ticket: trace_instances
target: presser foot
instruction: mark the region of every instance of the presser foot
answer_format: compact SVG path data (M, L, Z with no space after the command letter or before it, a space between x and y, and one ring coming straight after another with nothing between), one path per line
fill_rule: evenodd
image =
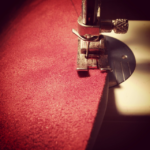
M105 41L104 36L101 35L101 37L99 41L91 41L93 42L85 41L81 40L83 39L78 39L78 48L77 65L77 71L88 71L90 69L100 69L102 71L111 71L111 69L108 64L108 56L106 52L105 45Z

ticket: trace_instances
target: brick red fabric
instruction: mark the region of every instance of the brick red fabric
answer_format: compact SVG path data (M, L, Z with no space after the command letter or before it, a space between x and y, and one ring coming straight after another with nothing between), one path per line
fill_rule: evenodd
M100 101L104 86L106 77L106 73L102 73L98 70L91 70L88 77L80 77L76 71L77 47L77 37L71 32L72 28L77 28L77 14L71 0L37 0L33 1L28 1L19 11L15 18L9 21L9 24L7 28L0 37L0 109L0 149L11 149L15 150L32 149L41 150L45 149L58 150L85 150L92 129L98 106ZM73 1L77 11L80 14L81 0Z

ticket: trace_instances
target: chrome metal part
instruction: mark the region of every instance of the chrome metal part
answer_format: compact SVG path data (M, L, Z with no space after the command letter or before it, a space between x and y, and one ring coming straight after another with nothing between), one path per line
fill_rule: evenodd
M126 19L118 19L114 20L101 20L100 25L100 31L101 33L110 32L111 32L113 29L115 33L122 34L126 33L128 30L128 20Z
M100 6L98 6L97 14L97 18L101 17L100 16Z
M112 21L114 26L113 29L115 33L118 33L123 34L127 32L128 30L128 20L126 19L117 19Z
M85 58L88 58L89 51L89 47L90 43L88 40L86 44L87 44L87 45Z
M88 62L86 58L85 59L85 54L81 53L80 47L81 43L81 41L82 40L78 39L78 52L77 57L78 55L77 60L77 71L88 71Z
M82 0L82 22L83 24L87 24L87 0Z
M106 53L105 46L105 42L104 42L105 40L103 36L101 35L100 41L92 42L87 42L80 39L78 41L78 53L77 66L77 70L80 71L87 71L89 67L90 68L95 68L99 69L98 68L102 71L111 71L111 69L108 64L108 56L104 54Z
M97 69L98 68L97 65L97 59L88 59L88 67L90 68Z
M100 25L100 33L104 33L111 32L113 29L113 25L112 20L101 20Z
M86 58L86 54L85 53L81 53L80 46L81 42L80 44L81 40L78 41L79 45L78 50L77 65L77 71L88 71L89 68L97 69L97 59L93 58L92 59L88 59Z
M100 59L98 59L98 67L99 67L101 71L111 71L111 69L109 65L108 64L108 55L103 55L105 54L101 55L100 54Z
M82 20L81 15L78 19L78 32L81 36L88 35L86 34L94 36L99 36L100 31L98 22L97 25L86 25L82 23Z
M88 42L93 41L98 41L99 40L99 36L94 36L90 37L87 35L89 38L82 36L74 29L72 29L72 32L82 40L85 41L90 41Z
M101 40L97 41L90 42L89 47L89 51L95 53L99 53L97 54L101 53L101 54L105 52L105 41L104 36L101 35L99 39ZM87 43L85 41L81 40L81 50L82 54L86 49L87 47Z
M99 22L97 22L97 24L93 26L94 25L86 25L82 23L82 20L81 15L78 19L78 32L80 36L84 36L88 34L88 35L97 36L101 34L99 33L107 33L112 31L113 29L115 33L121 34L125 34L128 30L128 21L127 19L123 19L109 20L102 20Z

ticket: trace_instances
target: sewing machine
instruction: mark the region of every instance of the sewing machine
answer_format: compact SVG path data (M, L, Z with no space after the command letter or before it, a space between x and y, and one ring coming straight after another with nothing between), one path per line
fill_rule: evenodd
M99 69L102 71L109 71L109 86L111 87L117 85L122 82L126 80L133 72L135 68L135 59L133 54L131 50L124 44L119 41L110 38L103 35L102 33L109 33L113 30L115 33L120 34L125 34L128 30L128 20L126 19L106 20L102 20L100 16L101 4L100 0L94 0L96 1L88 0L82 0L82 10L81 14L78 19L78 31L72 29L72 31L77 37L78 35L78 42L77 71L87 71L90 69ZM122 49L115 50L111 50L111 46L107 45L112 45L110 44L117 45L121 45Z
M117 110L119 115L128 116L132 116L132 121L131 125L135 124L133 120L139 115L139 116L144 115L142 116L149 114L149 100L148 102L149 97L148 90L149 83L148 72L149 74L148 62L149 58L147 58L149 52L148 50L148 42L145 42L148 38L145 38L144 34L149 37L148 22L136 22L132 21L131 23L130 38L128 35L128 40L125 38L128 44L130 44L130 48L128 46L113 38L108 37L113 29L115 33L126 33L128 29L128 20L124 19L109 20L101 20L100 13L100 3L94 2L92 3L97 3L98 8L93 9L94 14L87 11L92 11L91 7L96 5L90 3L92 2L88 1L82 1L82 11L81 15L78 19L78 31L73 30L73 33L78 36L78 52L77 67L77 71L87 71L92 68L100 69L102 71L109 71L109 86L111 87L117 85L122 82L126 80L132 74L135 69L135 64L136 64L134 55L130 49L132 47L134 52L138 58L139 64L133 78L129 81L122 85L121 88L115 89L110 89L109 95L109 101L115 101ZM134 40L136 36L134 31L142 30L143 32L142 37L137 39L136 44L132 44L128 41L135 41ZM112 110L109 113L109 109L113 109L112 108L111 104L108 109L108 114L107 118L112 118L116 115L113 114L109 114ZM138 45L137 41L141 41L143 44L143 46L140 45L140 48L135 49L134 45ZM119 49L114 52L114 48ZM146 47L144 43L147 43ZM141 52L142 49L145 52ZM112 123L110 123L111 125L115 125ZM114 34L112 35L117 38ZM102 128L104 129L105 124ZM145 29L143 28L145 24ZM131 129L135 127L131 127L130 131ZM141 75L141 80L139 80L140 78ZM93 16L91 20L92 14ZM103 33L107 33L103 35ZM145 79L143 78L145 75Z

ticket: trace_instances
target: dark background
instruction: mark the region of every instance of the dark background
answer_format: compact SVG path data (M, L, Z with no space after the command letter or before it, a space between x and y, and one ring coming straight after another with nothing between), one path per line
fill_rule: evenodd
M102 0L102 8L101 17L107 19L108 19L125 18L129 20L150 20L150 11L149 13L150 7L150 2L147 0Z
M106 112L103 123L96 142L95 145L94 150L146 150L150 149L150 117L148 116L123 116L118 113L116 107L115 103L114 98L115 100L114 89L110 89L110 95L114 97L113 98L109 98L108 104ZM102 2L101 13L101 17L104 19L108 19L125 18L129 20L137 20L141 21L146 20L150 20L149 3L147 0L138 1L136 0L103 0ZM24 4L25 3L29 1L30 0L1 0L0 3L0 35L4 29L12 18L14 18L17 13L22 8ZM120 87L115 87L118 88Z
M102 18L105 19L109 19L124 18L130 20L150 20L150 14L149 10L150 10L149 4L150 2L147 0L137 1L139 0L102 0L101 15ZM29 2L34 0L1 0L0 3L0 32L2 31L4 26L7 25L7 22L14 17L15 17L16 13L21 9L24 4L24 3Z

